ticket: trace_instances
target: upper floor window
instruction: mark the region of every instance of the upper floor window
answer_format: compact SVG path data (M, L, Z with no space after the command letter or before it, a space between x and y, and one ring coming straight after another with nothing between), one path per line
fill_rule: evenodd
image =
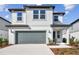
M39 17L39 11L37 10L33 10L33 19L38 19Z
M33 10L33 19L45 19L45 10Z
M18 12L17 15L17 19L18 21L22 21L22 12Z
M45 19L45 10L40 10L40 19Z
M54 21L58 21L58 16L54 16Z

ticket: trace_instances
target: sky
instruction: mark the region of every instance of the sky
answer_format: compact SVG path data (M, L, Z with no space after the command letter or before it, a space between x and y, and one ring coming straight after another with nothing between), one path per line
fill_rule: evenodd
M55 10L53 11L58 12L65 12L65 15L63 17L63 21L65 24L69 24L78 19L79 19L79 4L53 4L51 5L55 6ZM11 21L11 17L9 16L11 16L11 12L8 11L8 9L13 8L23 8L23 4L3 4L1 5L0 6L0 17L2 17L9 21Z

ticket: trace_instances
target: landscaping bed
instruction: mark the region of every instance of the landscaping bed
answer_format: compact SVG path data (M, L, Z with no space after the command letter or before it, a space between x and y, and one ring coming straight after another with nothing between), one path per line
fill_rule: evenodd
M13 45L11 44L7 45L4 45L0 46L0 48L3 48Z
M8 39L0 37L0 48L2 48L12 45L7 43L9 43L8 40Z
M50 48L54 53L56 55L79 55L79 48L73 47L75 48Z

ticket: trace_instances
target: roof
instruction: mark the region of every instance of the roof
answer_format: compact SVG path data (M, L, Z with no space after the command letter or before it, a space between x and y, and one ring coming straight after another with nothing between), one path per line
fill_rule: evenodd
M69 27L71 25L65 24L52 24L51 27Z
M55 12L52 14L64 15L66 13L64 12Z
M79 21L79 19L76 20L69 25L72 25Z
M15 11L25 11L26 6L27 7L32 8L51 8L51 6L54 10L55 6L47 5L39 5L41 6L35 5L24 5L24 6L23 10L22 8L18 8L8 9L10 12Z
M17 8L19 9L15 8L13 9L8 9L10 12L15 11L25 11L25 9L23 9Z
M30 27L27 25L6 25L6 27Z
M2 17L0 17L0 19L1 19L9 23L11 23L11 22L7 20Z
M25 7L34 8L51 8L51 6L54 10L55 6L47 5L39 5L41 6L37 5L24 5L24 9Z

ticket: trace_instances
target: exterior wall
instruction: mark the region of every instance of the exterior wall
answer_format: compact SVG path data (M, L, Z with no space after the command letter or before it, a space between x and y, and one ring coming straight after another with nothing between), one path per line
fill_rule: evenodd
M8 30L0 30L0 37L4 38L8 38L8 34L7 36L8 33Z
M8 28L4 25L9 25L10 23L6 21L5 20L0 18L0 37L8 39L8 34L7 36L8 32Z
M69 38L75 37L75 39L79 39L79 21L75 23L67 29L65 30L64 31L63 38L66 38L67 39L67 43L69 43Z
M63 29L62 38L66 38L67 40L67 44L69 44L69 37L70 39L69 35L70 37L69 29L65 29L64 31Z
M26 25L26 13L24 12L22 12L22 21L17 21L17 12L12 12L11 16L12 24L14 25L18 25L18 24L22 25ZM20 12L20 11L19 10L19 12Z
M54 21L54 24L63 24L63 15L55 15L53 16L58 16L58 21Z
M79 30L79 21L77 22L70 27L69 30L70 28L70 33L74 32L78 32Z
M45 14L46 18L47 19L33 19L33 10L42 10L42 9L30 9L26 9L27 17L27 24L30 25L49 25L53 23L52 19L53 21L52 17L53 18L52 12L53 14L53 10L51 9L43 9L43 10L46 10L46 16Z
M29 25L49 25L53 23L52 19L53 17L52 12L53 14L53 10L51 9L42 9L45 10L46 10L46 19L33 19L33 10L42 10L41 8L37 9L29 9L27 7L25 12L23 12L23 17L22 15L23 20L21 21L17 21L17 12L12 12L11 16L12 20L12 24L18 24L22 25L20 24L24 25L28 24ZM20 11L19 10L19 12L20 12Z
M6 28L5 25L9 25L10 23L0 18L0 30L8 30L7 26Z
M79 31L77 32L70 33L71 38L72 37L76 37L74 38L79 40Z
M31 29L27 28L19 28L21 29L16 28L18 29L14 28L9 29L9 35L10 33L9 38L9 44L15 44L15 31L46 31L46 44L48 44L49 43L48 38L51 38L52 40L52 31L50 27L49 26L39 27L32 26ZM51 33L49 33L50 30Z

